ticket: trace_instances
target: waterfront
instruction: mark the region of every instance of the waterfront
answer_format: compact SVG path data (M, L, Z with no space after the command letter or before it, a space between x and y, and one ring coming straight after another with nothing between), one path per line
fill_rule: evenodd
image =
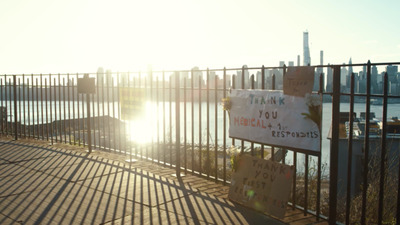
M219 146L223 145L224 139L224 112L219 102L212 102L208 104L205 101L200 104L196 101L195 104L180 102L180 126L181 142L192 143L192 136L194 144L202 141L204 146L208 139L209 144L214 146L217 142ZM171 140L175 141L176 120L175 113L175 102L160 102L157 104L153 102L147 102L140 119L133 121L125 121L129 124L128 131L130 140L142 144L158 140L167 142ZM81 101L55 101L49 102L26 101L18 103L18 118L22 125L36 125L57 120L66 120L82 118L86 118L86 103ZM327 137L331 125L332 113L331 103L323 103L322 135L321 154L323 164L329 165L330 142ZM112 117L121 118L120 106L118 102L102 103L93 102L91 105L92 116L99 117L99 116L108 115ZM2 106L8 107L8 121L13 122L14 118L14 106L12 101L2 101ZM388 104L388 117L399 116L400 108L400 104ZM374 112L377 118L382 118L382 105L371 105L371 112ZM229 138L229 123L228 114L226 114L226 144L229 148L232 144L232 139ZM360 112L365 112L365 103L354 103L354 110L359 117ZM350 107L349 103L341 103L340 108L341 112L348 112ZM293 154L290 151L285 159L288 164L292 163ZM304 161L304 157L297 157L300 163ZM250 143L244 142L245 146L250 146ZM236 141L237 146L240 142Z

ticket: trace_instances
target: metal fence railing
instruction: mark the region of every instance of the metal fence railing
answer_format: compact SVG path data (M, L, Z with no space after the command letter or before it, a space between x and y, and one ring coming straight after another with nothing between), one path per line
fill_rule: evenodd
M128 159L144 159L176 169L178 177L182 172L195 174L228 184L232 175L231 160L239 151L294 166L296 173L294 177L290 203L291 207L303 210L304 214L313 214L318 219L328 219L331 224L338 222L349 224L381 223L400 221L399 164L400 137L396 117L400 112L400 77L396 67L399 63L368 63L364 64L338 65L316 65L314 91L323 94L322 144L320 152L306 152L229 138L229 116L221 105L221 100L229 95L229 89L256 89L281 90L287 67L270 67L218 69L113 73L101 70L88 76L95 79L95 94L79 94L77 82L85 74L24 74L0 76L0 133L18 138L34 138L56 143L62 143L125 154Z

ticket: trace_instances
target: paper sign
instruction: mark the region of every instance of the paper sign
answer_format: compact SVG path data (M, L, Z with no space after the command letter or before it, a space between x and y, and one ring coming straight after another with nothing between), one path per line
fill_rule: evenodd
M230 118L229 137L236 138L276 146L306 150L311 151L320 151L320 146L321 136L320 132L321 116L321 97L318 95L307 95L307 97L301 97L286 95L281 91L253 90L232 90L230 97L231 101Z
M288 200L291 190L294 171L293 166L284 165L270 160L266 160L246 155L240 155L238 161L238 170L232 175L231 185L228 196L231 200L267 214L275 216L279 218L283 218L285 214Z
M284 94L289 95L304 97L306 93L310 93L311 94L313 89L314 83L314 67L306 66L302 67L288 67L288 69L284 77L283 78L283 90Z

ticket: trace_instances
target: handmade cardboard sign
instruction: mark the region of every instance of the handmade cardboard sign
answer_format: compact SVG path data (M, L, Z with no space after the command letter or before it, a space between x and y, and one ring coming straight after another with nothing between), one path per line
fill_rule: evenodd
M230 200L262 212L281 218L285 215L288 200L291 190L294 171L293 167L275 162L271 160L266 160L246 155L241 155L239 158L237 171L232 175L231 185L228 196Z
M86 74L85 73L84 78L78 78L77 87L78 85L78 93L81 94L95 94L95 78L90 78L88 74Z
M285 95L291 95L295 96L304 97L307 93L311 94L312 92L313 87L314 83L314 67L309 66L305 66L303 67L288 67L288 69L284 77L283 78L283 91Z
M120 88L120 92L121 112L121 118L124 120L133 120L144 113L145 109L146 96L146 92L145 89L131 88Z
M230 116L229 137L281 147L297 149L309 151L320 151L321 133L320 135L321 113L321 97L318 95L308 95L305 97L301 97L285 95L282 91L252 90L232 90L230 96L231 103Z

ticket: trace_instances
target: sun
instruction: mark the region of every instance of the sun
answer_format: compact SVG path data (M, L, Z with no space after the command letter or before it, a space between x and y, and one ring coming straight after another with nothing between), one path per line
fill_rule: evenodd
M137 116L132 120L126 121L128 126L127 127L128 140L129 140L136 144L142 144L151 143L156 138L157 132L157 115L154 114L156 113L152 113L152 105L150 102L146 102L145 109L144 111Z

